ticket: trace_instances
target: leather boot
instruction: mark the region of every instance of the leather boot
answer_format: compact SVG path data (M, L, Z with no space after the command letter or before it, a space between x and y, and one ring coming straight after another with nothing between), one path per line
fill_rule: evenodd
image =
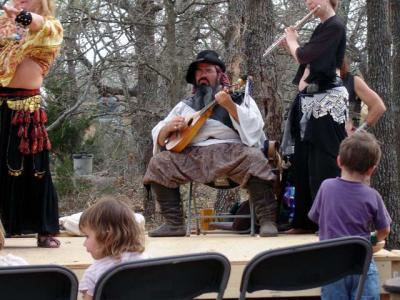
M161 213L165 220L165 223L160 226L156 229L149 232L148 235L150 237L178 237L186 235L186 229L184 223L183 213L179 190L178 188L172 189L155 183L151 183L151 188L156 197L161 209Z
M250 196L250 200L254 205L256 217L260 226L260 230L259 235L263 237L270 237L278 235L278 231L276 225L276 218L277 202L273 190L272 183L255 177L251 177L248 182L246 187L248 190Z

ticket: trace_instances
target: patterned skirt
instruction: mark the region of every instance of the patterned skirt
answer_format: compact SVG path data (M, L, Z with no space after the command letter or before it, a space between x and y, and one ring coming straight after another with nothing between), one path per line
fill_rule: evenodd
M44 125L47 120L46 114L41 107L41 98L39 90L29 90L5 88L0 88L0 216L7 234L39 233L44 234L53 234L59 232L58 217L58 198L54 188L49 168L49 151L51 147Z

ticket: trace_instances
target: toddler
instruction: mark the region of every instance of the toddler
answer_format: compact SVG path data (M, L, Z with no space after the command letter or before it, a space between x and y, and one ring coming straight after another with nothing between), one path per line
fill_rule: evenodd
M147 254L144 253L144 234L139 225L135 220L134 215L128 206L121 201L109 198L104 198L84 211L80 219L79 228L86 237L84 245L95 261L85 272L79 284L79 289L85 300L91 300L93 296L96 283L102 274L112 267L116 265L124 262L148 258Z

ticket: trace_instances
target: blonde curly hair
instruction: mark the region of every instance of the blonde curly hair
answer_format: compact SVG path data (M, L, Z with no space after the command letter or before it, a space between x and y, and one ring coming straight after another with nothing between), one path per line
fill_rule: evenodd
M101 245L101 253L103 257L110 256L117 258L119 258L123 252L137 252L142 253L144 250L144 233L135 219L133 212L126 204L119 200L107 196L103 197L90 207L83 212L80 218L79 227L81 231L88 228L94 231L97 242Z

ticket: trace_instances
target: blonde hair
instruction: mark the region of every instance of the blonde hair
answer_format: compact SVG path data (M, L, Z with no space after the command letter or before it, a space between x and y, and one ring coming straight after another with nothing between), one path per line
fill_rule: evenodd
M85 228L89 228L94 231L96 240L103 247L100 250L103 257L110 256L117 258L119 258L123 252L137 252L142 253L144 250L144 234L139 225L136 221L133 213L127 205L121 201L108 197L103 197L90 207L84 211L80 218L79 227L82 232Z

